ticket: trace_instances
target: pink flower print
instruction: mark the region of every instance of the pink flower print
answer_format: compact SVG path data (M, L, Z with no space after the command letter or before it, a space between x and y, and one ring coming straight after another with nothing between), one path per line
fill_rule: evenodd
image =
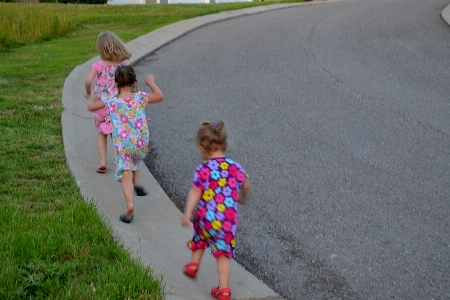
M207 221L204 223L204 227L208 232L212 227L211 222Z
M136 144L138 148L142 148L140 147L144 146L144 144L143 140L139 139L140 140L137 140Z
M244 173L240 172L237 174L237 178L239 182L244 182L246 179L246 175Z
M226 243L230 243L231 241L232 239L233 241L233 235L229 233L225 235L225 241Z
M113 112L117 109L117 107L115 103L111 103L110 106L110 111Z
M234 221L235 213L235 211L233 209L229 208L225 211L225 216L228 220L233 221Z
M135 126L137 129L141 129L143 125L143 124L142 120L140 120L136 122L135 125Z
M215 199L216 203L223 203L224 199L224 196L221 194L216 194Z
M130 162L131 161L131 157L128 155L124 155L123 157L126 162Z
M122 131L119 133L120 137L120 138L125 139L129 138L128 137L128 133L126 131Z
M218 185L217 181L213 180L209 182L211 183L210 184L209 188L212 188L210 189L215 190L218 186Z
M197 228L197 234L201 236L202 236L203 232L204 231L200 228Z
M226 220L226 221L223 222L223 224L222 229L227 232L231 231L232 227L232 223L231 222Z
M121 115L119 118L119 120L123 123L127 123L127 118L125 116Z
M235 177L237 173L237 169L235 165L231 165L228 170L229 174L234 177Z
M206 208L204 207L201 208L197 210L197 215L202 219L204 219L206 214Z
M236 179L232 177L228 179L228 184L231 188L235 188L236 186Z
M202 168L199 172L199 177L203 180L205 180L209 179L210 173L209 169L207 168Z
M198 244L198 245L200 249L204 249L208 247L208 246L207 242L203 241L199 241Z
M231 196L233 200L238 200L238 191L237 190L233 190L232 195Z

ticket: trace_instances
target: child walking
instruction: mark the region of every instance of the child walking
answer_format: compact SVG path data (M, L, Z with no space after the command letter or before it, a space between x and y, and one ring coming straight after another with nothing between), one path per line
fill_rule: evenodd
M194 210L198 204L194 219L194 232L192 240L188 242L187 248L192 251L191 261L184 266L183 273L194 280L199 269L201 259L207 247L216 260L219 280L218 286L211 289L211 295L220 300L231 300L231 291L229 287L230 272L230 260L235 254L235 237L237 232L238 214L238 203L244 203L249 193L250 185L245 171L240 164L224 156L227 144L227 139L223 121L214 124L206 122L202 124L197 133L197 142L203 163L196 167L193 178L193 184L188 194L184 215L181 221L182 227L188 227ZM242 190L242 197L239 197L239 190Z
M117 88L114 82L114 75L116 70L119 65L125 65L124 60L128 59L132 56L121 39L111 32L106 31L99 34L97 41L97 50L102 60L97 61L92 65L89 73L85 81L86 92L85 97L91 100L99 101L103 98L113 96L117 94ZM108 112L107 108L104 107L93 112L94 119L98 134L97 139L97 143L100 159L100 163L97 169L97 173L105 173L107 169L106 167L107 159L107 137L112 131L111 119Z
M149 139L149 132L145 110L146 104L158 102L162 101L164 97L161 91L154 81L154 76L149 73L146 77L146 83L152 91L152 95L141 91L133 92L137 85L136 75L132 67L128 65L126 66L118 66L115 72L115 83L118 89L118 95L104 98L100 101L91 100L87 107L91 111L95 111L104 107L107 107L112 123L113 128L112 135L114 150L115 165L116 169L115 174L115 180L121 182L123 192L127 206L126 212L120 215L120 220L126 223L131 223L134 216L134 210L133 189L139 197L147 194L144 189L139 183L139 176L138 165L146 155L148 151Z

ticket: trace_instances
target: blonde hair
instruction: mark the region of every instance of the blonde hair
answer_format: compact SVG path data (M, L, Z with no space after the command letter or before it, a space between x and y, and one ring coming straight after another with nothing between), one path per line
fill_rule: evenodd
M211 152L219 150L225 151L227 147L227 136L225 130L225 125L223 121L220 121L217 123L204 122L198 130L197 135L197 144L203 147L207 152Z
M108 31L104 31L99 34L97 41L97 49L98 53L103 60L110 61L118 61L120 62L130 58L131 54L126 47L123 41L117 36L113 33Z

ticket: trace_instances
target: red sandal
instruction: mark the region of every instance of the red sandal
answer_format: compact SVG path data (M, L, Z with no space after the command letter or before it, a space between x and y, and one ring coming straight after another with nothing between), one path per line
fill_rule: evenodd
M219 291L219 287L213 287L211 290L211 296L219 300L231 300L231 290L228 288L224 288L220 290ZM228 295L223 295L226 293L228 293Z
M186 264L183 269L183 273L187 276L193 279L197 278L196 277L199 265L199 264L194 262L190 262Z

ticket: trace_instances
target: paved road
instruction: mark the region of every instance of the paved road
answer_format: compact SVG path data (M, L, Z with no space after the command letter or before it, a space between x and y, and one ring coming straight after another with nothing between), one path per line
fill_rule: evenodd
M251 203L240 210L240 226L236 260L287 299L448 299L450 295L450 105L449 101L450 55L450 28L439 16L449 0L354 0L274 11L213 24L194 31L153 53L136 65L139 79L147 72L153 72L166 97L165 101L148 109L153 145L147 163L149 169L177 206L182 210L194 167L200 162L194 139L197 126L203 121L222 119L227 123L231 142L229 156L241 163L249 173L253 188Z

